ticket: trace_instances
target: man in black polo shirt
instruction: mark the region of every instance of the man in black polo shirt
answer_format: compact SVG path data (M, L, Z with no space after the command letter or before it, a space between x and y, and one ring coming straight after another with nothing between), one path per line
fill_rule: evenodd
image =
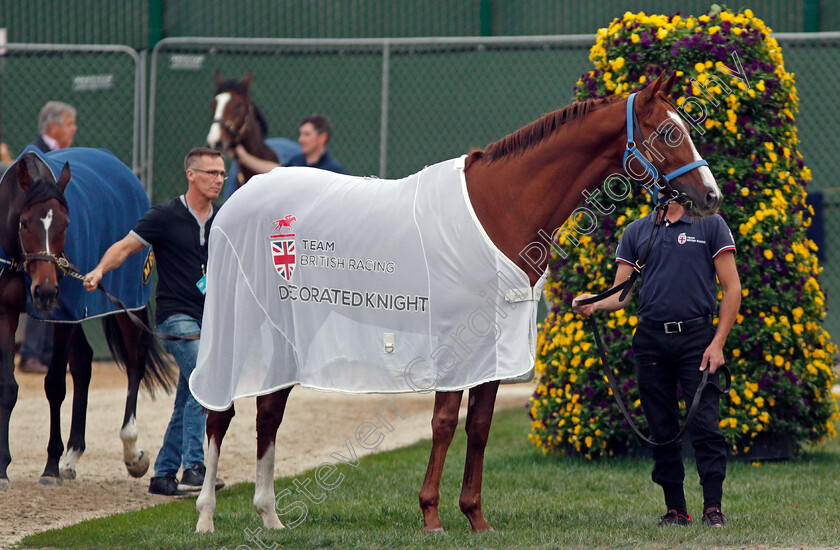
M662 226L655 237L641 277L638 325L632 343L641 403L655 441L668 441L679 433L678 382L686 399L691 399L700 383L704 369L709 369L711 382L717 382L716 370L724 363L723 348L727 336L737 317L741 299L741 288L734 258L735 246L731 232L719 215L693 219L685 215L682 205L671 204ZM703 524L713 527L724 527L726 522L721 510L721 504L727 457L725 440L719 429L719 395L713 391L704 391L693 422L689 427L704 497ZM691 524L682 487L685 475L680 442L653 448L654 462L652 481L662 486L668 512L661 519L659 526ZM615 286L626 280L645 250L656 216L655 212L628 225L621 238L616 254L617 269ZM624 307L629 299L619 302L619 293L590 305L578 306L576 302L592 295L583 293L573 301L573 308L587 318L594 310L615 311ZM717 276L722 292L717 328L712 322L717 306Z
M152 245L157 262L158 278L156 293L156 321L162 333L180 337L200 334L204 302L204 284L208 253L207 240L216 210L212 202L220 194L226 175L222 154L212 149L198 148L190 151L183 162L189 187L185 194L168 202L152 207L129 234L108 249L95 269L86 275L85 287L90 291L95 290L104 273L119 267L131 255ZM173 412L155 466L155 475L150 482L149 493L173 496L184 495L186 490L201 490L205 472L203 446L205 417L200 406L189 391L188 379L196 363L199 340L164 340L164 345L177 361L180 371ZM176 475L183 464L184 472L179 484ZM217 488L224 484L217 478Z

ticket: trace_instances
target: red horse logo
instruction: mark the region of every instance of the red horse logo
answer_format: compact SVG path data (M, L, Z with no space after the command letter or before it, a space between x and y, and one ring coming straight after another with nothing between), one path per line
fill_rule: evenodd
M279 235L282 228L287 227L291 234L292 230L291 223L298 220L293 214L288 214L284 218L273 221L274 227L274 234Z

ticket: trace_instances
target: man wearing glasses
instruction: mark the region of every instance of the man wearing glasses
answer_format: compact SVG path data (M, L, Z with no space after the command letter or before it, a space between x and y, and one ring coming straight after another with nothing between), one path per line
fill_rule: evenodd
M184 164L188 185L187 193L168 202L154 206L142 217L126 237L112 245L105 253L96 268L86 275L85 287L90 291L95 290L104 273L117 268L131 255L152 245L157 262L158 278L156 293L156 322L161 333L182 337L191 337L200 333L204 301L205 270L208 256L207 240L216 209L211 201L218 197L226 176L222 152L207 148L196 148L187 153ZM165 348L174 356L180 370L173 412L155 463L155 474L150 481L149 494L179 496L202 489L205 472L203 446L205 419L200 406L190 392L188 381L196 362L199 344L198 338L163 341ZM184 471L179 484L176 476L182 465ZM223 486L223 482L217 478L216 488Z

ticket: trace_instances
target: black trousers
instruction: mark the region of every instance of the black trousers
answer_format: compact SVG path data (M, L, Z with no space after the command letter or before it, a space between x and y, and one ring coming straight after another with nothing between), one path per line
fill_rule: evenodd
M642 407L655 441L668 441L679 433L680 415L677 394L677 385L681 387L683 399L689 407L702 378L702 373L699 369L704 352L714 336L715 330L712 324L698 326L673 334L666 334L664 330L639 323L632 343ZM687 429L692 438L698 472L704 495L704 509L710 506L720 506L727 459L726 442L719 428L719 394L708 386L703 393L694 419ZM670 445L653 448L654 464L652 480L663 487L667 508L685 509L683 486L685 474L680 441ZM714 373L708 380L717 383L718 375Z

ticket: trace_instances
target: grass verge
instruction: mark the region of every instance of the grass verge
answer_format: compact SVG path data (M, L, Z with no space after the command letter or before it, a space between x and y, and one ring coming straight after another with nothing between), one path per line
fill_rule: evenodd
M790 462L760 464L730 461L723 506L730 524L726 530L709 530L698 523L688 528L656 529L658 518L664 511L660 491L650 480L651 462L640 458L592 462L576 458L544 456L527 442L528 422L523 410L499 413L494 420L485 465L483 508L496 533L473 534L457 507L465 449L465 436L460 428L450 451L441 490L441 519L448 532L444 535L421 535L422 519L417 502L431 444L428 440L399 450L362 458L357 467L340 464L337 471L344 476L339 486L329 492L317 488L313 471L275 481L277 493L289 488L292 494L280 501L282 510L298 500L308 505L306 517L297 527L276 532L265 532L252 506L253 484L241 483L219 492L214 534L194 534L196 515L194 498L95 520L27 537L19 545L24 548L222 548L242 550L264 548L617 548L824 547L840 545L840 522L833 519L840 507L840 442L833 441ZM699 520L702 498L693 462L686 462L688 510ZM295 491L294 479L303 484L309 479L309 490L322 501L316 504ZM287 524L302 514L299 506L280 518ZM328 479L336 484L338 473Z

